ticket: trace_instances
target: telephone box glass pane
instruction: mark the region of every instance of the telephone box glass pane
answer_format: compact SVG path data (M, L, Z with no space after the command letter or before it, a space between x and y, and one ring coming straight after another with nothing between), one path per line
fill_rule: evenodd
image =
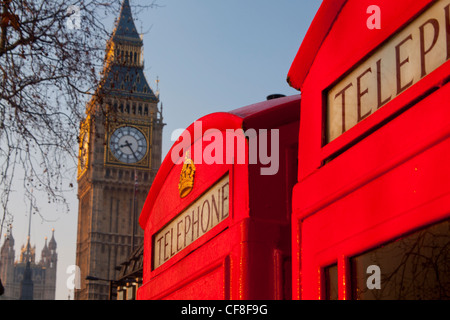
M325 268L324 273L325 271L325 282L326 286L325 290L326 296L326 300L338 300L338 271L337 266L336 264Z
M352 273L352 293L353 299L370 300L435 300L450 299L450 220L447 220L390 243L351 259Z

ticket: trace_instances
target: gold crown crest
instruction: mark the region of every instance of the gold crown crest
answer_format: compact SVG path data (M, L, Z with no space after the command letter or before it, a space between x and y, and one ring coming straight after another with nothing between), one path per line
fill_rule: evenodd
M194 163L190 157L190 154L187 150L184 163L181 172L180 176L180 180L178 186L180 197L183 198L187 196L191 191L193 189L194 183L194 177L196 169Z

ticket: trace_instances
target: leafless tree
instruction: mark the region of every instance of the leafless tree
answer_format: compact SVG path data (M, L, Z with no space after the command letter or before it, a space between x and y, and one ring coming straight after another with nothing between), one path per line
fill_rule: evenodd
M59 202L67 206L64 191L75 187L66 176L77 165L79 124L84 115L85 105L94 93L101 78L106 43L113 30L112 20L117 17L123 0L115 0L104 2L97 0L0 0L0 201L3 212L0 216L0 231L13 217L9 201L14 182L23 181L24 194L33 203L34 198L32 190L47 194L48 202ZM132 4L135 11L157 6L154 2L150 1L142 5Z

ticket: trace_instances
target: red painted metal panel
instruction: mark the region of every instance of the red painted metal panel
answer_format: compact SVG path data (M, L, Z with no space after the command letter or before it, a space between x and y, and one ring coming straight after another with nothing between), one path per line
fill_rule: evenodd
M448 83L450 72L450 61L446 62L410 87L373 114L329 143L324 143L325 107L325 96L328 89L372 54L429 7L434 1L382 1L349 0L340 2L325 1L311 27L289 72L290 85L302 91L298 180L293 192L292 241L292 255L293 299L325 299L324 268L337 263L338 269L339 299L351 299L349 258L425 226L447 219L450 215L450 190L447 183L450 173L448 168L450 128L448 121L450 114L450 87ZM381 30L371 30L365 25L369 16L365 10L371 5L378 5L381 9ZM445 35L449 36L448 26Z
M317 275L322 268L337 261L344 268L345 259L387 242L411 231L450 217L450 189L447 182L450 177L450 171L446 164L450 159L450 133L447 125L444 132L441 128L441 138L427 140L428 144L399 161L392 167L367 180L360 186L318 205L304 216L295 217L303 220L301 232L301 270L303 299L320 299L320 285L317 281ZM428 109L429 105L442 106L437 114L446 117L450 116L448 105L441 99L450 95L450 87L448 86L420 104L417 109ZM315 187L301 192L305 197L320 194ZM320 179L323 186L328 184L329 175L323 174ZM340 281L341 297L345 297L344 290L349 288ZM425 140L430 136L425 135Z

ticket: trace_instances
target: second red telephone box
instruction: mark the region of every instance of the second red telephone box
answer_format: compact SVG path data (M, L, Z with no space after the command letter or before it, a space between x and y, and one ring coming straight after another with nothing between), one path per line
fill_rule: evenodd
M292 188L296 182L300 95L269 100L229 112L207 115L192 124L172 147L161 167L152 186L140 217L140 225L145 231L143 284L138 293L138 299L289 299L291 295L290 225Z

